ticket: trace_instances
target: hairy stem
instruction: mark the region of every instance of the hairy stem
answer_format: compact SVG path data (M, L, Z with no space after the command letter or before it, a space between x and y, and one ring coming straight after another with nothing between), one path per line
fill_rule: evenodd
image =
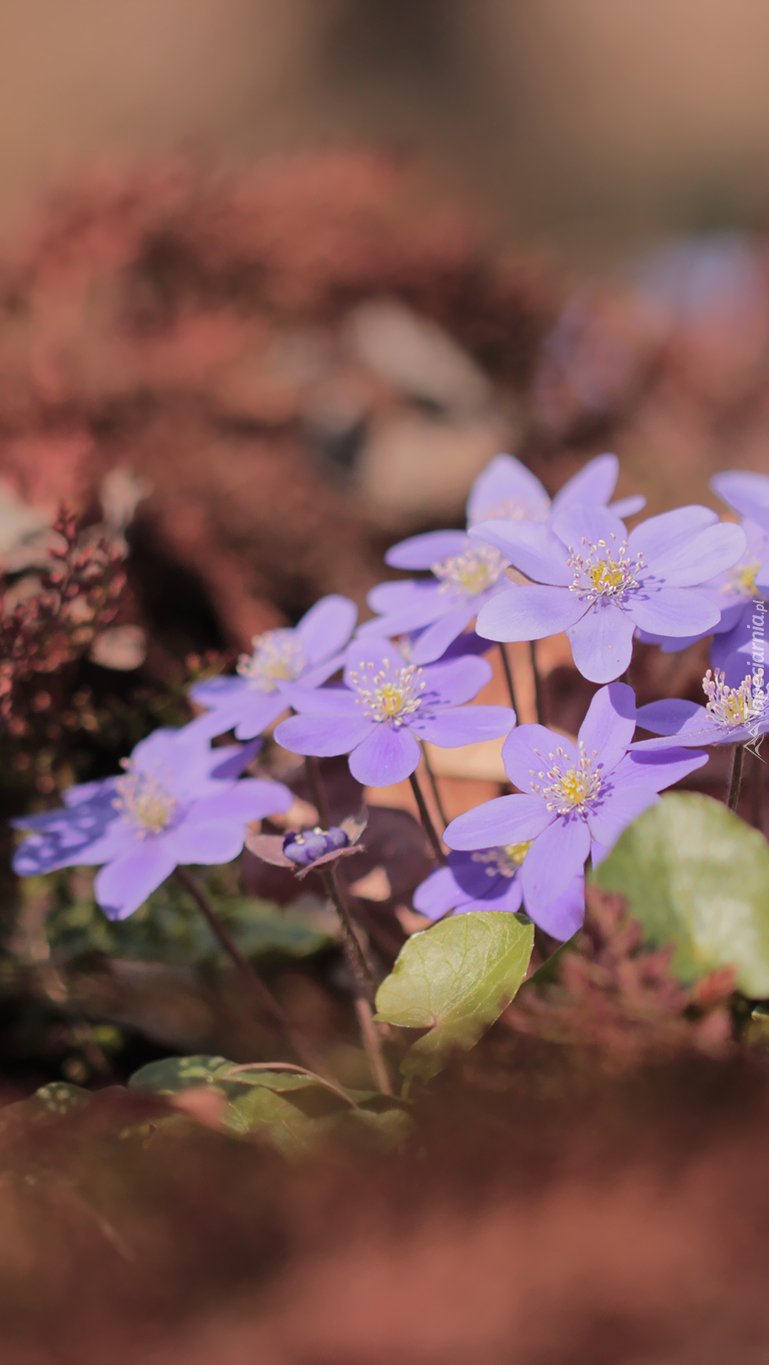
M177 879L194 899L220 944L247 985L262 1014L268 1017L287 1037L296 1054L308 1068L325 1077L328 1073L314 1053L248 960L240 950L217 913L206 891L188 869L180 866L176 870Z
M361 987L366 998L373 1003L376 991L376 982L370 965L366 958L357 935L352 917L348 908L342 898L337 880L326 865L318 869L329 896L337 912L341 926L346 955L356 981Z
M340 921L344 951L353 982L355 1008L363 1044L373 1077L380 1091L389 1095L393 1093L382 1049L379 1031L374 1023L372 1006L376 991L376 984L372 971L357 935L352 917L345 903L333 871L327 866L318 869L330 898L334 905Z
M745 745L739 744L734 746L727 798L727 805L730 810L736 811L740 792Z
M508 691L511 706L518 717L518 709L515 692L511 665L506 646L503 642L499 642L498 646Z
M543 687L537 661L537 650L535 641L531 641L529 645L531 666L533 676L535 697L536 715L537 722L544 725L546 723Z
M432 820L423 794L416 773L412 773L409 779L419 812L422 823L436 858L440 865L445 865L446 859L440 840Z
M755 828L763 830L763 784L762 761L758 753L754 749L751 768L751 821Z
M321 773L319 759L313 756L306 756L305 761L305 767L311 791L321 827L326 831L330 826L330 815L328 801Z
M423 761L437 809L444 829L449 822L444 809L436 777L430 761L426 745L424 741L420 741L420 746L422 751Z

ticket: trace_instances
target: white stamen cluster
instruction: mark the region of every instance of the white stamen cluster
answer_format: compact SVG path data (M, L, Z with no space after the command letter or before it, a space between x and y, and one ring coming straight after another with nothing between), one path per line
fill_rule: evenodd
M275 629L254 637L252 641L253 651L251 655L241 655L237 665L237 672L248 681L249 686L258 692L269 693L277 690L276 679L294 681L302 674L307 662L300 638L293 629Z
M632 561L626 541L618 541L613 532L608 540L602 539L594 543L583 536L578 551L569 545L568 566L574 570L574 578L569 590L579 593L582 598L592 602L601 599L618 599L639 588L639 575L643 567L643 559L640 553Z
M737 688L727 686L724 672L708 670L703 680L703 690L708 698L707 708L718 722L727 728L740 727L762 717L769 701L763 682L764 670L760 668L744 679Z
M491 546L479 544L457 555L433 564L432 571L441 582L444 590L457 592L468 597L476 596L494 585L503 572L507 562L499 550Z
M551 766L538 771L531 768L531 790L545 799L548 810L563 815L582 811L594 801L600 793L602 784L601 774L594 767L597 751L588 754L582 741L579 741L577 765L569 761L569 756L560 745L555 751L548 754L546 762ZM539 750L535 750L536 756L541 757Z
M173 822L180 803L170 789L170 771L164 775L138 770L130 760L122 760L121 766L125 768L125 775L117 779L115 784L118 795L113 801L113 806L121 812L121 818L133 827L140 838L160 833Z
M487 876L494 877L501 874L505 878L511 879L515 876L521 865L533 842L533 840L518 843L483 851L473 852L471 860L475 862L488 864L485 871Z
M486 503L472 519L472 525L491 520L529 520L542 521L547 519L547 511L540 508L534 510L519 499L508 498Z
M350 672L350 680L358 694L357 703L365 708L365 716L377 722L389 721L396 727L402 726L406 717L418 710L422 703L422 697L426 684L422 678L423 669L415 664L396 669L389 665L376 671L374 663L362 661L359 666L360 672Z

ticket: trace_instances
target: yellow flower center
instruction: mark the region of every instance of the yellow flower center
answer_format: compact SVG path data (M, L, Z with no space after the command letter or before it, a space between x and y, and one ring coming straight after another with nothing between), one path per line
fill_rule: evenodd
M488 864L485 874L491 877L501 875L511 880L516 874L532 845L532 840L472 853L472 861Z
M722 725L729 728L740 727L762 717L766 708L768 697L763 685L764 669L760 668L745 678L737 688L727 687L724 673L719 670L707 672L703 680L703 690L708 698L707 709Z
M756 583L757 574L761 566L759 561L754 558L747 558L735 567L729 580L721 590L726 593L735 593L747 599L753 598L757 594Z
M476 547L469 548L461 554L436 563L432 567L432 572L442 583L442 587L468 597L476 596L491 587L503 573L507 561L496 548L481 544Z
M613 533L608 540L601 539L594 544L583 537L579 549L569 546L568 566L574 570L574 579L569 588L592 603L598 599L623 597L639 587L638 575L643 567L643 560L640 554L632 562L626 541L619 542Z
M300 639L293 629L276 629L252 638L253 651L251 655L241 655L237 665L237 672L248 681L250 687L257 691L268 693L277 691L276 680L295 681L305 669L307 661Z
M116 788L118 795L113 802L114 807L121 811L122 818L133 827L141 839L150 834L158 834L168 827L174 819L180 804L170 789L170 773L164 779L156 773L137 770L130 760L123 760L122 765L125 769L125 775L116 780Z
M398 669L389 664L375 672L374 663L362 661L357 672L350 672L350 681L358 694L357 703L363 706L365 715L377 722L389 721L397 728L401 727L406 717L414 713L422 704L422 694L426 685L422 677L423 669L415 665L408 665Z
M598 751L588 754L581 740L578 746L578 757L576 765L561 746L546 756L550 766L541 770L530 769L532 779L531 790L546 800L548 810L564 815L574 812L583 812L600 794L602 783L601 773L594 767ZM534 750L539 758L539 750Z

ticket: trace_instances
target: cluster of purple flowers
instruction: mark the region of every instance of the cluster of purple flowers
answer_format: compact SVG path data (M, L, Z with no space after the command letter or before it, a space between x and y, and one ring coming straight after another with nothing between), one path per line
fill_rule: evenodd
M555 938L567 939L583 921L585 865L599 863L624 829L666 789L708 760L696 747L756 741L769 729L769 693L764 685L763 623L769 586L769 476L728 473L714 478L713 489L742 520L723 522L705 506L693 505L648 518L628 531L624 520L643 509L641 497L611 503L619 468L615 455L596 457L551 500L538 480L515 458L501 454L475 479L468 502L466 528L414 536L389 550L387 564L423 575L382 583L368 595L375 617L356 629L357 609L346 597L326 596L293 628L271 630L257 637L232 676L212 678L194 687L191 698L205 712L178 731L160 730L136 746L121 775L69 789L62 808L16 822L29 832L16 851L14 867L25 876L78 864L102 866L95 883L97 900L113 919L130 915L179 864L229 862L248 841L277 839L246 832L252 822L290 809L293 794L275 780L242 776L270 726L279 745L306 757L348 755L351 774L365 786L382 788L414 776L428 744L449 748L502 739L506 774L514 790L452 820L444 834L449 859L418 888L413 905L428 918L477 909L523 910ZM513 707L477 703L493 669L480 655L495 642L534 641L565 630L578 671L599 686L575 741L539 724L518 725ZM623 682L636 638L673 650L712 634L712 669L704 679L705 706L670 699L637 708L633 691ZM358 834L334 828L292 832L262 856L299 870L356 849ZM213 740L232 731L244 744L212 748ZM657 738L634 741L637 725Z

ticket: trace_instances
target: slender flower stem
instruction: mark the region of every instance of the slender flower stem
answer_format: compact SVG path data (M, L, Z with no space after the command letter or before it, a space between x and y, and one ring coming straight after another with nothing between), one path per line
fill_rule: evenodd
M324 1077L329 1075L323 1066L250 963L240 950L217 913L206 891L186 867L179 866L176 870L177 879L194 899L214 934L247 985L258 1004L261 1013L268 1016L286 1035L296 1054L309 1069Z
M531 640L529 645L530 653L530 658L534 684L536 712L537 723L545 724L545 717L544 694L541 677L538 668L536 642Z
M741 744L734 745L727 800L729 810L736 810L739 798L743 766L743 762L745 746Z
M758 754L753 750L753 755L751 769L751 822L756 829L763 830L763 785L762 762Z
M506 681L511 706L518 717L518 709L515 692L511 665L506 646L503 642L499 642L498 646Z
M330 826L331 821L327 796L320 769L319 758L308 755L305 759L305 767L321 827L326 831Z
M366 998L372 1003L376 993L376 984L373 973L364 953L356 933L352 917L341 896L336 878L326 866L318 869L329 896L338 914L343 934L343 940L348 961L356 981L361 987Z
M436 777L429 756L425 742L420 740L420 746L422 751L423 761L437 809L444 829L449 822L444 809Z
M446 865L446 858L438 835L432 820L422 791L417 778L416 773L412 773L409 779L419 812L422 823L429 840L437 861L442 865Z
M334 872L327 867L318 869L330 898L335 906L342 930L344 951L353 981L355 1010L357 1016L364 1048L374 1080L382 1093L389 1095L393 1093L381 1045L381 1038L373 1017L372 1006L376 991L376 984L369 964L359 941L352 918L341 894Z

